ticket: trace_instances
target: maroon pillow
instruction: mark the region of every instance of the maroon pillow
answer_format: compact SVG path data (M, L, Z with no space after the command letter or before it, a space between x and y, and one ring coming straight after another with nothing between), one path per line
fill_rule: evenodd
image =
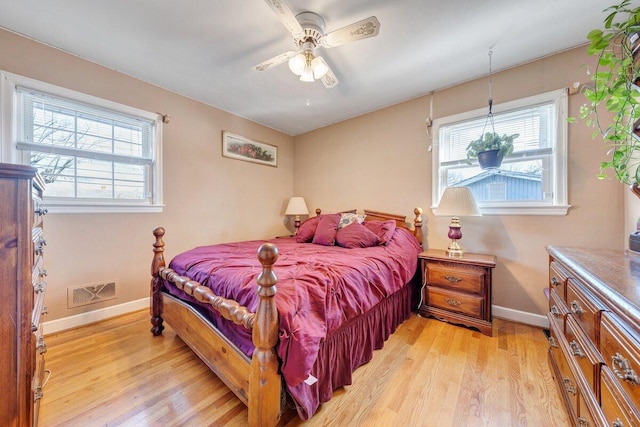
M362 224L356 222L339 229L336 234L336 243L340 246L347 248L364 248L378 245L379 240L377 235Z
M317 244L328 246L333 246L335 243L335 239L339 224L340 218L340 214L334 214L330 215L324 216L319 220L312 243Z
M387 245L391 239L394 233L396 228L396 224L395 220L389 220L385 221L365 221L364 226L376 234L379 239L379 245Z
M320 217L316 215L316 217L309 218L302 223L298 229L295 236L298 243L305 243L309 242L313 239Z

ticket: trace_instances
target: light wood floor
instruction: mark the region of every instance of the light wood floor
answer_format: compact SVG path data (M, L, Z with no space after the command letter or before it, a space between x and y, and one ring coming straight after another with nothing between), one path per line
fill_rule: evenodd
M310 421L303 424L292 409L286 412L281 424L285 426L433 426L441 427L510 426L561 427L569 424L547 364L547 340L541 329L494 319L494 337L490 338L470 329L412 315L387 342L384 349L376 352L373 360L356 371L353 385L336 391L332 400L322 406ZM247 408L206 367L167 326L163 337L151 337L148 311L144 310L85 327L47 336L46 367L53 373L44 391L40 415L40 426L233 426L246 426Z

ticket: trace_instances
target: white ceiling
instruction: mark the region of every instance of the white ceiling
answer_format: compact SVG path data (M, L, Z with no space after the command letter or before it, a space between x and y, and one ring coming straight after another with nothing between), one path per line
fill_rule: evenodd
M262 72L253 71L252 66L286 51L297 49L291 36L264 0L0 0L0 26L92 61L289 134L296 135L489 74L488 51L493 50L492 67L494 72L586 43L586 35L590 29L600 27L606 14L602 11L615 0L286 0L293 14L311 10L325 18L325 34L373 15L381 22L379 36L328 49L319 50L340 81L338 86L327 90L321 82L303 83L290 72L286 63Z

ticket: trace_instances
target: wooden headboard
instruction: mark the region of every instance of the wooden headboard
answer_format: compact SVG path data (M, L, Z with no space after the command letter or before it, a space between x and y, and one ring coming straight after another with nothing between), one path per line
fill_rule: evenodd
M422 216L423 210L417 206L414 210L415 217L413 221L413 226L408 222L406 216L399 215L364 209L366 220L379 221L395 220L396 226L410 230L421 244L423 243L422 228ZM356 208L351 210L342 211L339 213L357 213ZM321 215L321 209L315 209L316 215Z

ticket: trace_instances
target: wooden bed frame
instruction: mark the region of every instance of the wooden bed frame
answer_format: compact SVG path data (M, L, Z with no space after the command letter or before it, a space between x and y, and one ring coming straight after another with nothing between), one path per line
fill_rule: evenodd
M279 371L279 361L275 349L278 337L278 316L275 300L277 278L272 268L278 257L278 250L274 244L266 243L258 249L258 257L263 269L257 279L259 300L256 312L252 313L235 301L217 296L208 288L166 267L164 255L164 228L158 227L153 230L155 241L153 248L154 255L151 268L151 331L154 336L161 335L164 328L163 321L167 321L176 333L236 395L248 408L249 426L276 426L282 413L286 394ZM200 301L211 305L225 318L252 331L252 340L256 350L250 359L198 312L187 304L162 291L161 278L174 283L185 292ZM406 217L397 215L368 210L364 210L367 220L395 220L397 226L411 230L420 243L422 243L422 208L415 208L412 229L406 222ZM316 214L321 214L318 208Z

